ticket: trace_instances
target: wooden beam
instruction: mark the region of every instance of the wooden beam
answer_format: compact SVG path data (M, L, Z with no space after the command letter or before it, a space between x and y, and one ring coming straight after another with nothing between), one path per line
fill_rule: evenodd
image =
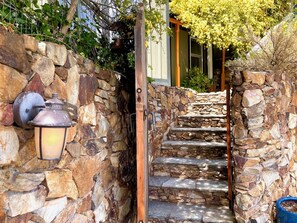
M175 24L182 26L182 22L180 22L180 21L173 18L171 18L169 19L170 23Z
M136 96L136 140L137 146L136 150L137 168L137 223L141 222L146 223L148 214L148 168L147 137L147 119L145 115L145 111L147 110L147 72L145 40L145 28L144 9L143 4L140 4L138 10L136 23L135 30L135 76L136 84L135 82L136 90L135 94Z
M170 23L175 24L175 29L176 39L175 43L176 49L176 81L176 86L180 87L180 26L182 26L182 23L180 21L173 18L171 18L169 19Z
M176 86L179 87L180 87L180 24L176 24L175 28L176 36Z
M231 125L230 102L230 86L228 82L226 85L226 95L227 113L227 135L226 139L227 147L227 164L228 170L227 168L228 176L228 198L230 202L231 205L233 201L232 182L232 154L231 149L232 151L231 144Z
M225 80L226 82L225 78L226 80L225 75L225 56L226 52L224 48L222 51L222 67L221 82L221 91L224 91L225 89Z

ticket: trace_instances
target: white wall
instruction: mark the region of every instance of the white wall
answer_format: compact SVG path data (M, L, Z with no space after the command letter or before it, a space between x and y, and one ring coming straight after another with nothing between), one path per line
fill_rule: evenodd
M148 62L147 75L150 77L154 78L156 83L167 85L171 85L170 74L170 45L169 40L170 42L169 36L166 34L168 33L164 33L160 36L160 40L157 42L149 40L148 42L147 55L147 64ZM167 26L169 23L169 12L168 3L163 9L163 19L167 22ZM154 33L157 37L159 34Z

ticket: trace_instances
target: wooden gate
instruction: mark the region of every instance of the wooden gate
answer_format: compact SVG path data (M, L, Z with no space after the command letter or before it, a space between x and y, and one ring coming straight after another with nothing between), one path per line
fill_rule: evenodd
M147 80L146 82L147 75L147 70L146 72L147 65L146 59L145 36L144 9L143 4L140 4L138 10L136 24L134 32L135 32L135 66L136 98L136 141L137 145L136 149L137 169L137 223L147 223L148 198L148 162L147 139Z

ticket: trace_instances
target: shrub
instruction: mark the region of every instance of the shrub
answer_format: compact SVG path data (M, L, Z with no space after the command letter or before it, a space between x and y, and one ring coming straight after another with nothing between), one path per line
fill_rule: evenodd
M254 46L250 52L236 60L232 61L228 61L226 65L233 70L251 70L260 71L287 72L288 74L297 75L297 20L296 16L293 14L286 17L286 19L272 29L261 39L253 38Z
M190 88L197 91L198 92L206 92L206 91L211 83L212 83L212 80L209 79L207 75L203 73L201 69L197 67L192 67L194 68L190 68L188 72L187 77L183 80L182 85L184 87Z

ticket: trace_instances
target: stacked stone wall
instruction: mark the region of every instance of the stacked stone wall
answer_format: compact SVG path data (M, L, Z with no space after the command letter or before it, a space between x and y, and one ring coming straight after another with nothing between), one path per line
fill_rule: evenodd
M47 42L39 42L31 36L20 36L0 29L0 194L0 222L51 222L55 223L72 222L86 223L97 222L130 222L134 196L130 184L133 180L135 175L135 165L128 136L129 112L126 108L130 95L119 87L119 77L113 72L99 69L92 61L75 54L71 51L67 50L65 46ZM66 148L60 161L43 161L37 159L34 140L34 131L20 128L14 122L13 118L12 105L18 94L27 91L39 92L45 99L49 99L54 91L59 94L59 98L78 107L78 119L76 125L70 129Z
M148 134L149 148L150 153L148 158L151 160L156 156L160 155L160 150L161 143L165 134L169 130L169 126L174 123L177 123L177 116L186 114L189 104L194 102L198 93L190 89L157 85L149 84L148 87L148 92L149 120L149 124L148 126L149 130ZM155 119L155 127L153 124L153 115Z
M297 92L295 86L296 82L295 78L285 73L253 72L245 71L243 72L235 72L233 76L232 115L234 124L233 129L233 136L234 180L235 206L234 206L237 222L255 222L259 223L270 222L274 222L275 216L275 201L281 197L286 196L296 196L296 163L297 159L296 146L296 131L297 117L296 113L297 99Z

